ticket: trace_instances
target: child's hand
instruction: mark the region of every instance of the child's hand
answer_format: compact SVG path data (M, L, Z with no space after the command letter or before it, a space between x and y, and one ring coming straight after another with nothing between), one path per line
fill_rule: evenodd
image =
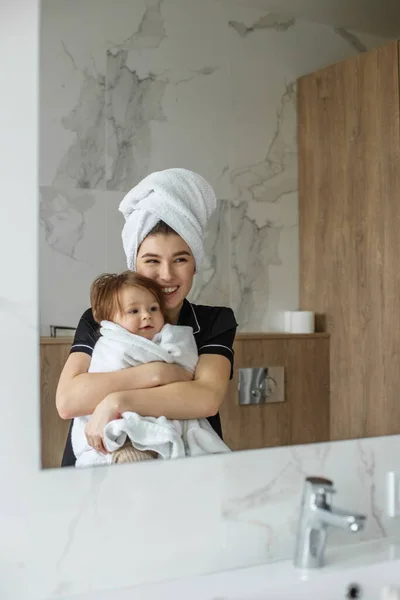
M160 363L161 372L159 385L165 385L178 382L188 382L193 380L193 374L179 365L175 364Z
M104 445L104 429L107 424L113 420L121 417L116 407L115 397L112 393L104 398L102 402L98 405L89 420L85 428L85 433L88 444L97 451L103 454L107 454L108 453Z

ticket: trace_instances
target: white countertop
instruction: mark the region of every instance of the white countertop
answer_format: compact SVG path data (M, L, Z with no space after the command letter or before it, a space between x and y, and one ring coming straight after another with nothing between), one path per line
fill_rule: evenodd
M283 561L247 568L173 581L138 586L127 589L115 589L109 591L71 597L67 600L217 600L281 599L294 598L303 598L314 597L323 590L324 600L344 598L348 583L359 583L363 588L363 600L378 600L381 588L389 584L400 584L400 539L387 539L328 550L326 554L326 566L321 569L302 571L294 568L291 561Z

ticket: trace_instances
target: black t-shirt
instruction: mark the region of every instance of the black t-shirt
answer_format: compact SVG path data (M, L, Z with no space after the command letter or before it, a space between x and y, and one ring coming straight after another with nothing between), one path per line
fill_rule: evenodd
M234 357L233 346L237 325L233 312L230 308L195 305L185 299L179 316L178 325L192 326L199 356L206 354L215 354L225 356L231 363L231 378L233 373L233 361ZM84 313L79 322L70 352L83 352L91 356L95 344L100 336L100 329L93 317L92 310L88 309ZM74 466L76 459L72 449L71 438L71 424L62 461L62 466ZM222 438L222 432L219 414L208 418L211 425L218 435Z

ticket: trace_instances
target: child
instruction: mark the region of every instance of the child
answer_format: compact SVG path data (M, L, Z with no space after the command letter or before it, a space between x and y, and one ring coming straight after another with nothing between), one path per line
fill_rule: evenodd
M109 372L153 361L174 362L194 373L198 358L197 348L191 327L166 324L164 296L160 286L155 282L132 271L126 271L120 274L105 274L95 280L91 288L91 302L94 318L101 326L101 336L94 347L89 372ZM88 446L84 429L91 416L75 418L72 431L72 441L77 467L124 462L133 462L158 458L172 458L230 451L213 430L206 419L183 421L171 421L163 417L158 418L140 416L135 413L128 412L106 426L104 441L109 454L105 455Z

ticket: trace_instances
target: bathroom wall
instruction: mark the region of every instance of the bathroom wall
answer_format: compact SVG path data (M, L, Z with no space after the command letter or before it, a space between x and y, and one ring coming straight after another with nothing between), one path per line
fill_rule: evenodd
M40 74L40 304L41 334L49 335L49 324L74 326L87 306L90 281L100 272L126 268L120 240L122 218L117 208L125 192L150 171L175 166L189 167L202 173L215 188L220 203L207 231L207 259L190 296L194 302L229 305L234 309L242 332L278 329L277 310L298 308L298 215L296 157L296 77L383 43L380 39L267 13L251 2L175 0L43 0L42 5Z
M0 440L0 532L0 596L9 600L57 598L74 594L109 589L254 564L292 555L295 521L300 499L302 480L308 474L323 474L334 479L338 490L335 503L368 513L368 524L365 532L354 535L331 531L329 544L356 543L362 540L399 534L399 521L386 519L384 512L384 487L386 470L399 468L400 436L320 445L236 453L232 456L208 457L182 461L78 472L73 469L41 471L39 467L39 446L37 267L38 263L36 218L38 205L37 185L38 33L38 0L3 0L0 24L0 55L7 58L2 62L2 87L7 93L0 95L0 154L2 158L2 201L0 205L0 247L2 270L0 301L0 327L7 346L2 355L0 385L2 429Z

